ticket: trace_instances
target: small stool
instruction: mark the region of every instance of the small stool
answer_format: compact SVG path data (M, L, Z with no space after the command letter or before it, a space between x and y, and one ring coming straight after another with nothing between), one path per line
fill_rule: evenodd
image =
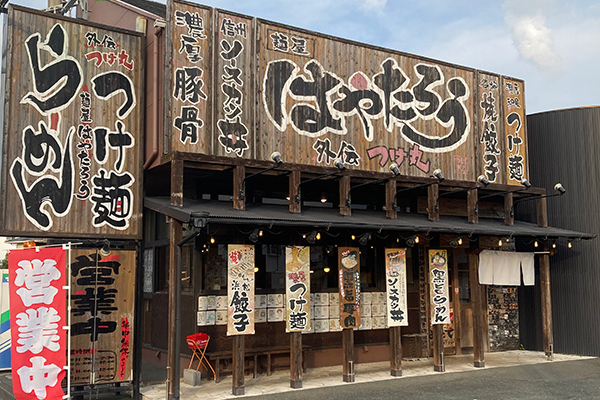
M213 372L213 378L215 378L215 372L212 366L209 362L205 355L206 349L210 339L210 336L204 333L199 333L187 336L186 341L189 348L192 349L193 353L188 369L190 370L196 356L199 360L199 362L196 371L198 371L201 365L204 364Z

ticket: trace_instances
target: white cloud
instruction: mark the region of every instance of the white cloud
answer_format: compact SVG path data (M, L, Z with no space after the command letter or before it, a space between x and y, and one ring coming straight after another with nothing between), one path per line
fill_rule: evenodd
M382 12L386 5L387 1L388 0L364 0L359 2L361 8L366 11L378 12Z
M558 74L562 72L562 59L555 53L553 42L553 33L546 23L546 19L542 12L546 8L544 3L550 4L549 2L539 1L528 2L509 0L504 3L505 22L510 29L513 39L522 58L531 61L536 64L542 72L553 74Z

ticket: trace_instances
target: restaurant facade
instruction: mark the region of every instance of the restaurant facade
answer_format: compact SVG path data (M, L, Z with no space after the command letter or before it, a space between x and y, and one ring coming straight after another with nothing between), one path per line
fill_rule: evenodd
M136 30L145 39L136 59L144 78L131 87L141 111L131 128L127 87L101 92L91 87L96 98L117 101L117 117L134 134L126 138L115 134L108 147L118 173L124 151L145 153L131 162L131 182L118 181L133 195L129 217L116 221L92 207L92 224L83 236L93 241L107 239L137 248L135 348L143 362L166 364L169 398L179 398L179 377L191 354L185 337L200 332L210 335L206 354L215 371L202 369L202 376L232 375L232 393L244 394L246 373L268 373L277 368L290 369L290 387L301 387L304 368L339 364L341 380L353 382L357 363L389 360L391 376L402 375L402 358L431 357L434 370L443 372L445 355L472 353L475 367L485 367L485 352L519 349L519 287L539 282L544 351L550 360L553 350L549 271L550 256L571 242L593 236L547 226L546 197L565 194L561 184L548 191L530 184L523 80L342 39L193 3L169 0L165 6L147 1L89 1L77 14L103 29L121 14L118 29ZM97 33L98 55L84 52L88 64L130 66L126 57L111 58L110 40ZM536 205L536 222L515 221L516 205L527 200ZM56 239L63 232L43 224L43 216L22 218ZM27 197L19 196L18 178L2 186L26 207ZM97 164L105 164L93 138L90 142ZM3 207L7 233L12 233L10 211ZM76 221L71 237L82 236ZM112 124L122 134L119 121Z

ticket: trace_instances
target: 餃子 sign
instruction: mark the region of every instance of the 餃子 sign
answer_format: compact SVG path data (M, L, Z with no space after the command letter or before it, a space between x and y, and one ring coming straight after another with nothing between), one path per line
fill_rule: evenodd
M141 187L140 182L142 125L143 61L141 54L143 37L139 34L109 29L12 5L9 9L6 98L2 169L1 233L5 235L26 235L72 237L91 236L130 238L141 238Z
M254 323L254 300L255 278L254 272L255 262L255 249L253 245L228 245L228 297L227 314L228 318L227 327L227 335L231 335L254 334L255 330Z

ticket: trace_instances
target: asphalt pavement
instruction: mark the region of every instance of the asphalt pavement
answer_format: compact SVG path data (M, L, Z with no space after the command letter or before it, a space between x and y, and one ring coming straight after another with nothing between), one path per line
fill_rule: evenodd
M334 400L338 399L351 400L390 400L405 399L416 400L455 399L466 400L507 399L542 400L600 399L600 359L595 358L575 361L552 362L454 373L442 373L405 379L393 379L381 381L288 392L257 396L244 396L244 399L279 400Z

